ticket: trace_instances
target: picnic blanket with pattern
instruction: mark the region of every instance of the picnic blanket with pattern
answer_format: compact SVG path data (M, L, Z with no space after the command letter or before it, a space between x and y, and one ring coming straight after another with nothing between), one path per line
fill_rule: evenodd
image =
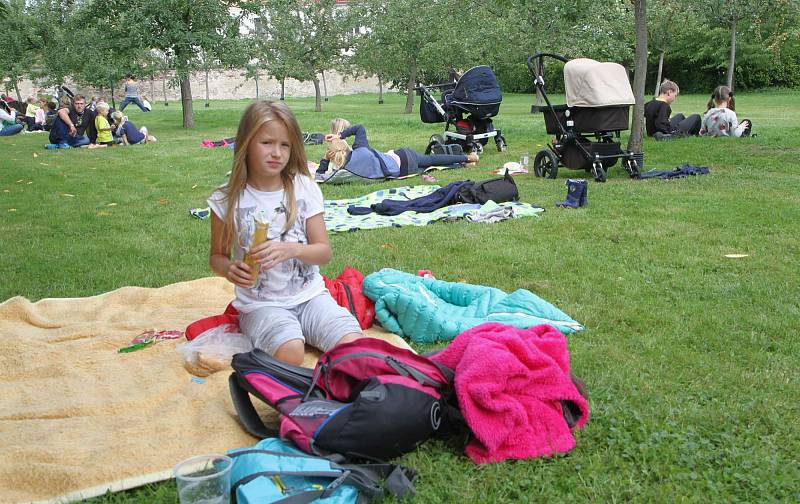
M440 185L420 185L418 186L406 186L379 190L357 198L326 201L324 217L327 230L331 232L347 232L366 229L373 229L385 227L422 226L439 221L451 221L477 215L482 209L482 205L476 204L457 204L441 208L429 213L405 212L396 216L384 216L373 213L359 216L349 214L346 209L352 205L364 207L379 203L385 199L408 200L428 195L440 188ZM545 210L540 207L523 202L505 202L498 205L511 209L511 218L531 216L536 216ZM485 204L494 207L496 203L490 202Z

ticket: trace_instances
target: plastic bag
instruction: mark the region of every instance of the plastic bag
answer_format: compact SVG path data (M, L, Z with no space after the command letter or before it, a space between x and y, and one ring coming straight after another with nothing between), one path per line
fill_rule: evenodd
M187 371L196 376L204 377L219 371L230 369L230 362L234 354L252 351L253 347L251 340L246 336L238 332L238 327L234 324L223 324L207 330L199 335L191 341L177 346L176 349L182 354L184 367Z

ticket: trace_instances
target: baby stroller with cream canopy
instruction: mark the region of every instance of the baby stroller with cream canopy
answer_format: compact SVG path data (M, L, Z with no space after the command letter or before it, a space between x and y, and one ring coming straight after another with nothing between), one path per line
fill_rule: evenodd
M538 152L534 160L534 173L540 177L556 178L559 165L572 169L589 171L598 182L605 182L607 170L619 160L632 178L639 175L639 163L632 152L622 149L620 145L620 132L630 127L629 109L635 101L626 70L621 65L614 63L603 63L584 58L569 60L563 56L546 53L538 53L528 58L528 66L534 77L537 91L547 104L543 107L532 106L531 113L543 112L547 134L556 135L549 147ZM567 105L552 105L544 89L544 60L547 56L565 63L563 71Z
M492 118L498 114L502 98L499 84L491 68L487 66L478 66L470 69L461 76L448 83L424 86L420 84L415 89L420 96L420 117L423 123L446 123L444 134L436 134L432 136L425 153L444 152L444 146L458 144L465 153L474 152L481 153L489 138L494 138L498 151L506 151L506 142L499 129L495 130ZM438 89L442 94L442 101L437 100L431 93L431 89ZM450 131L451 124L456 131Z

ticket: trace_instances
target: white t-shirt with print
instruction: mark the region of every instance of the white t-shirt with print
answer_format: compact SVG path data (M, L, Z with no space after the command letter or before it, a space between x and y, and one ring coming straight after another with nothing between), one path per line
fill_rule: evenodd
M235 260L243 260L256 228L254 216L259 211L265 212L269 219L268 240L307 244L306 220L324 211L323 196L319 186L309 177L299 175L294 178L295 195L297 202L297 218L293 227L285 233L286 213L283 190L268 192L260 191L248 185L241 193L234 221L236 242L233 247ZM254 288L243 288L236 285L233 306L241 312L246 313L265 306L291 307L303 303L324 292L325 287L317 265L309 265L297 259L289 259L267 270L261 270ZM218 189L207 200L210 208L221 220L225 220L227 205L224 192Z

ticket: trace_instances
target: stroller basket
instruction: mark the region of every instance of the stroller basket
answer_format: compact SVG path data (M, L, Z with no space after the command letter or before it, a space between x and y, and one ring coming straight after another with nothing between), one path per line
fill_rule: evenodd
M630 107L626 106L595 108L575 107L571 108L566 105L552 105L553 111L543 110L546 132L553 135L560 134L559 123L563 125L569 121L573 122L572 130L577 133L591 133L599 131L616 131L627 130L629 126L629 115Z

